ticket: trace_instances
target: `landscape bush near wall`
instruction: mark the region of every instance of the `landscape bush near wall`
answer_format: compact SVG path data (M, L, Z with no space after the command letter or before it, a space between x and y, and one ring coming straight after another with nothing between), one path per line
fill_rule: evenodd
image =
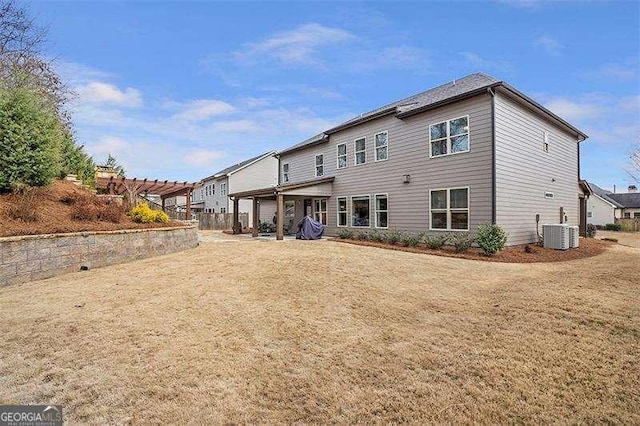
M148 229L88 232L65 234L36 235L0 238L0 285L16 284L81 270L82 267L93 268L175 252L198 246L197 228L192 227Z

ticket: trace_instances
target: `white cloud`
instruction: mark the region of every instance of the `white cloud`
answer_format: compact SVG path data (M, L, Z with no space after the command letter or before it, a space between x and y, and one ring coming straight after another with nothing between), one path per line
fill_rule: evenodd
M129 149L129 145L123 138L112 136L104 136L95 141L87 144L87 149L90 149L93 155L97 156L96 161L102 161L103 157L105 160L109 153L116 156L123 154Z
M182 103L173 103L173 105L178 107L181 111L173 116L174 119L191 122L208 120L210 118L231 113L235 111L235 108L230 104L224 101L209 99L200 99Z
M632 80L638 77L638 66L637 61L628 61L623 64L610 63L606 64L599 68L583 73L584 76L593 78L604 79L608 81L618 81L622 80L627 81Z
M74 88L74 90L78 95L80 103L99 104L107 104L125 107L139 107L143 104L141 91L129 87L123 90L118 89L116 86L106 83L94 81Z
M600 114L601 108L599 105L591 103L584 103L576 102L572 100L564 98L555 98L547 102L545 106L552 111L564 119L571 121L582 121L580 120L595 118Z
M548 53L552 55L556 56L560 55L564 47L560 42L549 36L545 35L538 38L533 42L535 46L542 49Z
M509 73L512 71L513 67L511 63L507 61L486 59L475 53L471 52L460 52L459 54L462 56L468 65L478 71L495 71L503 73Z
M216 122L209 126L208 125L208 129L213 132L232 133L245 133L256 132L261 128L258 124L253 121L249 120L233 120L231 121L226 121Z
M223 159L227 155L222 151L203 149L199 149L191 151L183 157L184 161L188 164L197 167L210 167L214 165L217 160Z
M245 60L251 60L261 55L266 55L286 64L300 64L304 65L315 64L319 62L316 54L319 48L326 46L330 46L355 39L354 35L342 29L329 27L314 23L309 23L292 30L277 33L263 41L246 45L246 49L235 54L236 59Z

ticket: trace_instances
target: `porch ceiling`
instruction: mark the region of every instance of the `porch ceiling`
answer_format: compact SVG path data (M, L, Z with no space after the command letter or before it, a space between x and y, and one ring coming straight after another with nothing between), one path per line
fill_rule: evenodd
M319 178L302 182L292 183L281 185L275 187L265 188L228 194L233 198L262 198L273 197L279 194L294 196L330 196L332 193L332 184L336 177L327 177L325 178Z

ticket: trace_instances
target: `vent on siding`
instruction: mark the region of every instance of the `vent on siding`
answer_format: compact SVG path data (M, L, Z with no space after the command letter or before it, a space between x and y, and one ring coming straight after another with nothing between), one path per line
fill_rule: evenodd
M554 198L554 193L550 192L545 192L544 196L546 199L550 199Z

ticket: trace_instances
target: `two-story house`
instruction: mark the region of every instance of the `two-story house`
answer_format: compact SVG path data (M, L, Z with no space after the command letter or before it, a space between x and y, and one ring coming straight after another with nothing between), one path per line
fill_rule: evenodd
M233 200L229 197L230 191L240 192L252 189L278 186L278 161L275 155L275 151L271 151L228 167L201 180L201 191L204 213L249 213L249 226L253 228L253 205L250 200ZM259 219L271 221L275 213L276 208L275 201L266 200L261 207Z
M499 223L509 234L509 246L537 241L537 224L566 222L577 225L579 221L578 181L579 177L579 143L587 138L585 134L538 103L506 83L484 74L473 74L361 115L278 153L280 180L277 189L248 191L235 196L248 198L275 197L278 201L278 220L286 226L285 211L293 211L292 222L308 214L325 224L327 235L335 235L339 228L364 229L394 229L412 232L474 232L482 223Z

